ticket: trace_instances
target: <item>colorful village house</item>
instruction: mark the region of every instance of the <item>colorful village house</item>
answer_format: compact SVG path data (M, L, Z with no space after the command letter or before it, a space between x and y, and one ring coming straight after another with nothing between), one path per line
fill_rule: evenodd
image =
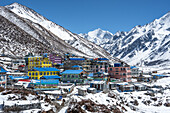
M105 72L103 73L108 73L109 60L106 58L95 58L93 61L93 72L94 74L99 72L101 73Z
M45 67L52 67L52 63L49 59L47 55L47 54L42 55L44 56L38 56L28 57L28 70L29 70L35 67L40 67L38 68Z
M56 75L57 76L50 76L46 77L48 76L44 77L43 75L42 79L38 80L35 81L31 83L31 86L33 86L34 90L46 90L44 91L51 90L57 90L58 89L58 85L60 81L59 82L60 77Z
M6 81L6 73L9 71L7 71L3 68L4 67L0 65L0 87L5 87Z
M121 63L116 63L115 62L114 67L108 67L108 71L110 78L112 78L119 79L123 81L130 82L131 80L131 71L129 66L122 66Z
M84 81L84 77L82 76L86 74L86 72L82 70L65 70L65 71L61 73L62 77L62 81L65 82L78 83L83 83Z
M85 60L82 64L82 66L83 70L84 70L89 73L92 73L93 72L92 68L93 66L91 65L93 65L92 61L93 63L93 59L87 59L89 58L85 59Z
M37 67L33 68L34 69L28 71L28 76L32 79L39 79L44 76L46 77L47 76L58 76L60 71L59 69L52 67L46 67L40 68Z
M77 65L82 66L82 65L85 60L85 58L81 58L80 56L80 58L74 57L70 58L68 60L64 61L64 68L65 70L72 69L72 66Z
M62 57L59 55L55 53L50 53L49 56L49 60L51 61L53 65L62 64Z

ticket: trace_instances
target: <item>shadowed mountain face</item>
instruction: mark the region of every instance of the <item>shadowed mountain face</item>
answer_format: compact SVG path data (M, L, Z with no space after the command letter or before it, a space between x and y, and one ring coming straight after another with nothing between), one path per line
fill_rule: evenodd
M97 29L86 34L78 34L81 36L88 40L89 40L101 46L102 47L114 57L120 58L120 59L125 61L128 63L133 65L137 64L139 65L142 61L144 65L149 66L151 66L170 67L170 16L170 11L159 19L156 19L152 22L146 25L142 26L138 26L134 27L131 31L127 32L120 32L120 31L114 34L110 33L110 32L99 29Z
M61 54L63 54L67 52L74 54L78 56L91 57L91 58L98 57L105 57L110 59L112 58L109 53L99 46L91 42L90 42L76 34L75 34L68 30L50 21L33 10L22 5L17 3L12 4L4 7L0 6L0 21L1 19L0 28L0 51L5 50L6 53L13 55L19 56L23 56L29 52L37 53L46 52L55 52Z

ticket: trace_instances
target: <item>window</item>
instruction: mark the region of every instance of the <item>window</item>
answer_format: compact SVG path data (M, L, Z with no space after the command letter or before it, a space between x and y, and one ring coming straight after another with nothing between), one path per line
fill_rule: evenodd
M123 76L126 76L126 73L123 73Z
M45 62L44 63L45 65Z
M42 75L42 72L40 72L40 75Z
M66 75L63 75L64 78L66 78Z
M47 75L49 75L49 72L47 72Z
M102 68L102 65L100 65L100 68Z
M119 73L116 73L117 76Z
M74 78L74 75L72 75L72 78Z
M37 75L38 75L37 71L36 74Z
M53 72L54 75L57 73Z
M29 74L31 77L31 72Z
M46 75L46 72L44 72L44 75Z
M52 75L52 72L49 73Z
M34 75L34 72L31 74Z
M70 78L70 75L68 75L68 78Z
M38 77L35 78L38 79Z
M77 75L74 77L78 78L80 76Z
M34 77L31 78L34 79Z
M98 65L96 65L96 68L98 68Z
M112 68L110 68L110 71L112 71Z

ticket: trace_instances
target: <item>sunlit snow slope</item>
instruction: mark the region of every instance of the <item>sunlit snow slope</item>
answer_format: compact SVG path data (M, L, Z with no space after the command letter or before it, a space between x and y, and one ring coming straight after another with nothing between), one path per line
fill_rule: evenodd
M59 25L56 24L37 13L33 10L29 8L17 3L13 3L13 4L6 6L5 7L13 12L24 19L26 21L32 24L32 26L36 28L37 30L42 31L44 32L42 28L40 27L42 27L49 32L47 33L53 34L53 36L57 37L62 40L64 41L81 52L85 54L80 56L100 57L106 57L110 59L112 58L109 53L104 50L104 49L97 45L91 42L90 42L76 34L75 34Z
M117 57L123 60L132 65L139 64L140 64L142 61L144 65L149 66L151 66L170 67L170 12L158 19L156 19L152 22L143 26L139 26L134 27L131 31L127 32L122 32L118 31L117 33L113 34L107 31L101 30L102 29L97 29L86 34L78 34L81 36L99 45L109 52L113 57Z

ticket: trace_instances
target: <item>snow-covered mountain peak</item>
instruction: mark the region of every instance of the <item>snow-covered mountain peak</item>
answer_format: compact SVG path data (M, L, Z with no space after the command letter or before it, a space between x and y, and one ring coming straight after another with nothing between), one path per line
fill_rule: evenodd
M113 34L108 31L105 31L99 28L97 29L93 31L88 32L88 35L92 37L97 37L101 38L99 37L104 38L102 37L106 38L110 38L106 36L109 35L107 34L111 35Z
M29 19L33 18L37 21L42 22L42 20L48 20L42 16L41 15L37 13L33 10L25 6L15 2L16 3L14 3L10 5L5 6L5 7L18 14L18 15L26 18L27 17ZM31 14L31 18L29 18L30 16Z
M51 32L62 39L63 40L72 40L74 39L71 35L70 37L70 33L66 32L67 30L63 28L63 27L56 24L50 21L33 10L23 5L17 3L13 3L13 4L5 6L7 8L13 12L21 17L32 21L38 24L39 24L50 31Z
M105 57L109 59L113 59L112 58L109 53L99 46L93 43L86 40L78 35L51 21L50 21L44 17L33 10L27 7L17 3L13 3L13 4L5 6L3 10L0 10L0 16L4 16L2 17L5 22L5 18L6 19L14 24L23 30L28 34L32 36L38 40L40 40L47 45L44 46L46 46L48 45L51 51L59 51L63 53L64 52L69 52L78 56L91 57L91 58L98 57ZM44 42L47 41L48 43Z
M110 39L114 36L113 35L111 32L103 30L99 28L97 29L96 29L93 31L91 31L86 34L78 34L81 36L94 43L98 45L102 43L102 42L106 42L110 40L112 40Z
M167 13L160 18L156 19L152 22L142 26L138 25L133 28L128 32L122 32L118 31L113 35L110 33L111 34L109 40L106 39L106 37L101 35L102 34L107 33L100 29L94 31L87 34L81 35L85 38L95 43L96 43L102 47L115 57L117 57L127 62L128 63L133 65L138 64L142 61L144 61L144 64L148 66L158 65L159 66L170 67L168 64L168 61L170 65L170 58L169 59L170 53L170 12ZM96 35L97 33L99 34L100 33L100 35ZM96 32L99 31L101 31L100 32Z

